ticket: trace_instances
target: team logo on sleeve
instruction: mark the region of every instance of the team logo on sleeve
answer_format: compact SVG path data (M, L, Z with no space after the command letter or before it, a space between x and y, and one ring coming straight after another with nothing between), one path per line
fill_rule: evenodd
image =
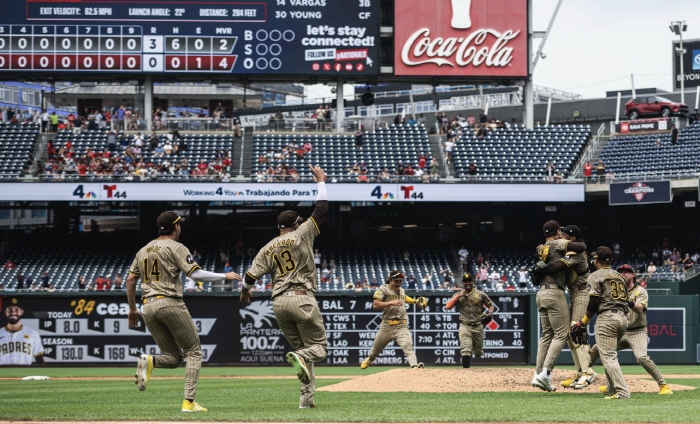
M195 262L192 256L190 255L188 255L186 259L187 263L189 264L193 264Z

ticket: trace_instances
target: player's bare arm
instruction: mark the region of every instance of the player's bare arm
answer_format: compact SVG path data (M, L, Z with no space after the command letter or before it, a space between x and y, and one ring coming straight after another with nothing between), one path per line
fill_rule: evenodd
M373 304L373 308L379 310L383 310L391 306L400 306L402 305L402 301L397 299L397 300L388 301L386 302L376 299L374 299Z
M136 328L138 324L139 318L143 319L143 315L137 310L136 305L135 296L136 298L136 286L139 277L134 274L129 273L126 282L126 286L127 298L129 306L128 320L128 324L130 328Z

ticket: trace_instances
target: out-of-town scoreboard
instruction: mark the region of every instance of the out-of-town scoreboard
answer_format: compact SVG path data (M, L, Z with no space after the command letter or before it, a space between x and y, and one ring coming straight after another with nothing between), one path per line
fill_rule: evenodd
M200 73L210 75L301 75L323 77L377 75L379 71L379 0L263 0L241 1L146 1L16 0L5 6L0 23L0 75L78 73L97 75L104 73L124 73L157 75Z

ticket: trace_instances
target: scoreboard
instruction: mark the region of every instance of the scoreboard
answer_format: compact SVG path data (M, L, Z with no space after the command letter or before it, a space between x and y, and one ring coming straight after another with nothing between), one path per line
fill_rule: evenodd
M84 72L92 77L122 73L160 76L177 74L228 75L301 75L321 77L379 75L379 0L272 0L234 1L209 0L205 1L151 1L14 0L11 7L4 8L0 24L0 75L70 74L73 78Z

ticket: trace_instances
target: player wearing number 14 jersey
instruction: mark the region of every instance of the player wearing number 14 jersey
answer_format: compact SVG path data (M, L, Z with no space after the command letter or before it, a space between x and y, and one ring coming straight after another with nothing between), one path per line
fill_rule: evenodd
M128 317L130 327L134 328L138 323L139 318L143 318L147 328L161 351L160 355L141 355L137 364L136 383L141 391L145 389L153 368L178 368L186 359L185 394L182 408L182 412L206 412L207 410L194 401L197 383L202 360L202 352L197 330L183 299L183 292L180 274L184 273L197 281L214 282L226 279L242 280L235 272L220 274L203 271L193 259L188 249L178 241L181 230L180 225L185 220L176 213L169 211L161 214L157 220L160 237L150 242L138 252L130 268L126 284L128 301L130 310ZM140 278L142 282L143 315L137 310L135 301L136 283Z

